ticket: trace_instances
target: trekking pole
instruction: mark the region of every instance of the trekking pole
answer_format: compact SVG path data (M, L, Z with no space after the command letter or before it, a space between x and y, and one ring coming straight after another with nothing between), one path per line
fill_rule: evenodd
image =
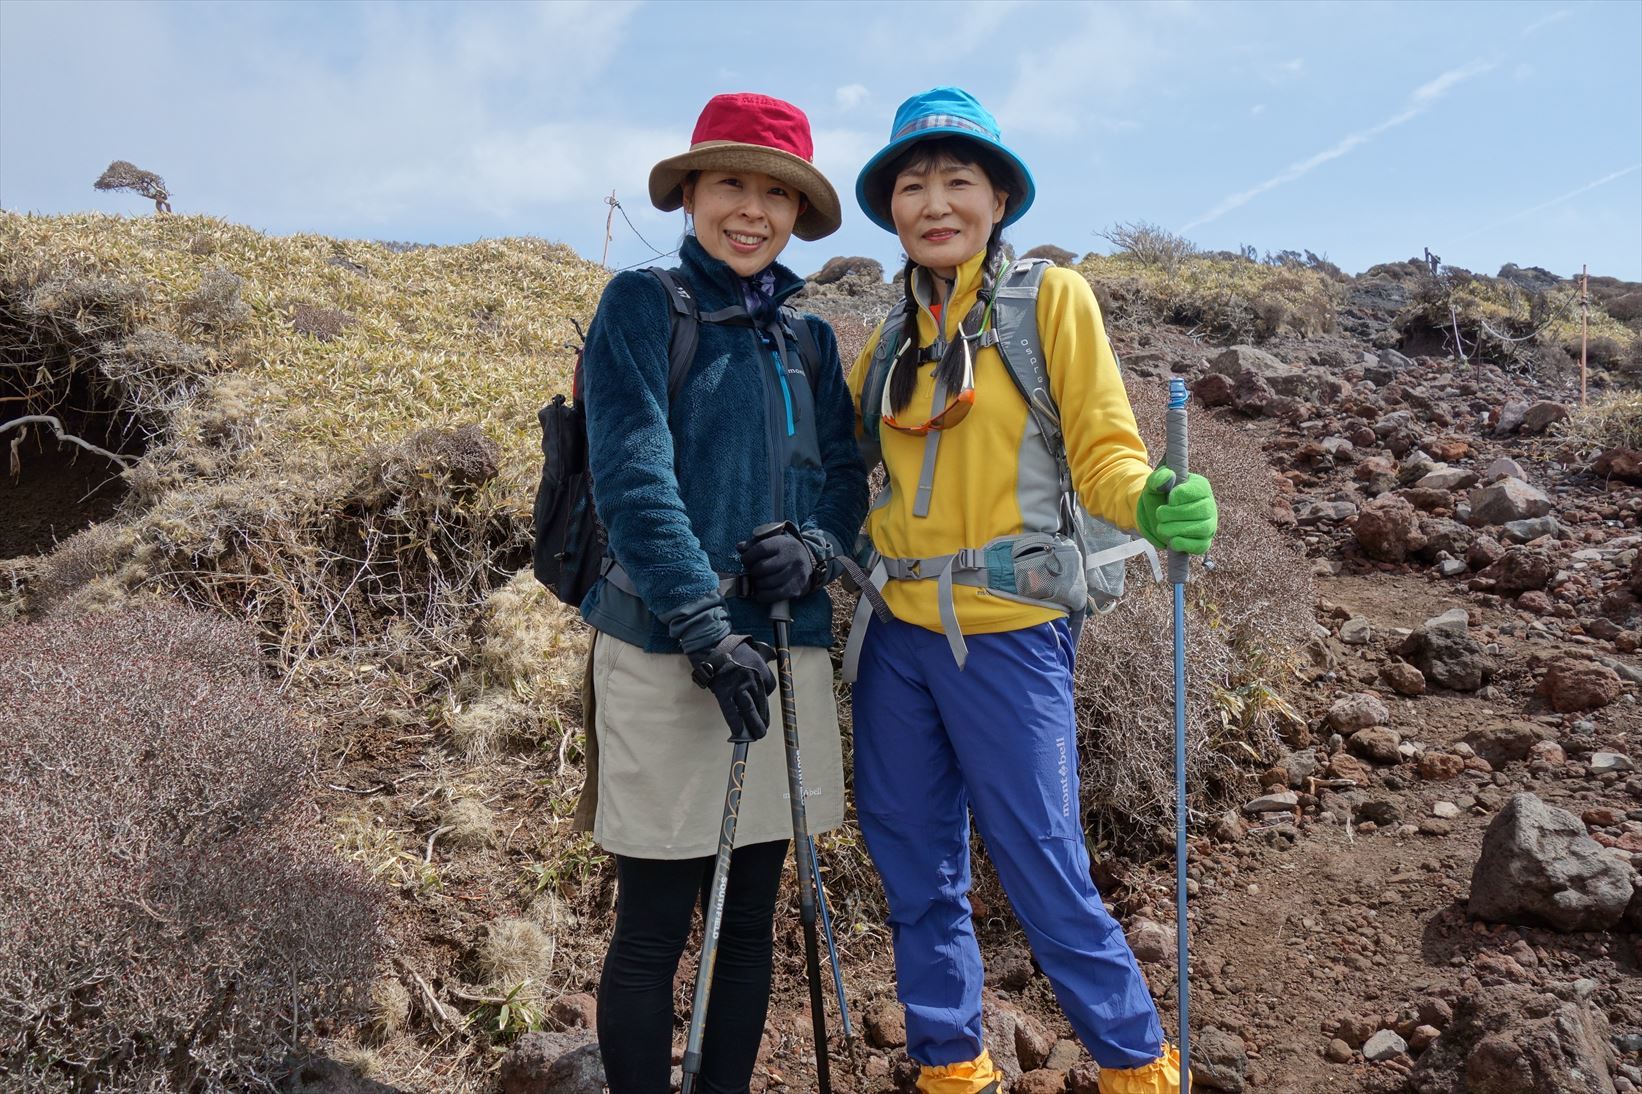
M809 836L804 795L789 628L792 618L790 602L783 599L770 605L770 618L773 625L793 828L793 838L799 894L800 918L804 935L816 1058L818 1089L824 1094L831 1094L830 1070L819 962L819 943L817 935L817 878L814 862L814 846ZM753 540L783 533L787 525L773 522L754 529Z
M1184 585L1190 580L1190 555L1172 549L1168 553L1169 579L1173 586L1174 685L1176 805L1177 959L1177 992L1179 1012L1180 1072L1182 1090L1190 1090L1190 1049L1187 900L1187 829L1188 809L1186 791L1186 705ZM1165 465L1174 473L1176 484L1184 482L1188 474L1187 390L1183 378L1171 378L1166 423Z
M682 1064L683 1073L681 1094L692 1094L701 1069L701 1050L712 977L717 954L729 870L740 808L748 750L753 738L744 732L730 738L733 750L708 905L704 921L704 942L697 973L690 1021Z
M815 887L823 940L827 948L840 1014L842 1033L845 1040L846 1052L853 1068L858 1066L855 1041L847 1004L840 960L832 927L825 887L821 875L812 837L810 841L810 855L815 875Z

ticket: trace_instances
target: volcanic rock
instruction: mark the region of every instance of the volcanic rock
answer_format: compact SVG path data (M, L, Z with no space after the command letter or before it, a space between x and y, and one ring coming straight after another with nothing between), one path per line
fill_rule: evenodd
M1615 1060L1607 1017L1585 1000L1567 1001L1525 985L1505 985L1460 998L1455 1007L1453 1018L1440 1037L1419 1059L1408 1082L1415 1094L1453 1094L1458 1091L1485 1094L1609 1094L1615 1090L1611 1075Z
M1623 692L1623 684L1618 674L1608 667L1594 662L1565 659L1553 662L1540 681L1537 692L1546 698L1553 710L1562 714L1597 709L1614 702Z
M1552 927L1563 932L1610 929L1621 920L1634 892L1629 858L1607 850L1588 836L1584 824L1570 812L1548 805L1530 793L1513 795L1488 827L1472 878L1467 912L1474 918L1490 922Z
M1471 522L1475 525L1501 525L1513 521L1548 515L1552 508L1552 502L1543 492L1521 480L1508 478L1470 492Z
M1327 726L1337 732L1347 736L1366 727L1385 725L1389 720L1389 711L1378 697L1368 693L1358 693L1340 697L1331 706L1326 718Z
M1568 407L1559 403L1547 401L1541 401L1533 404L1525 411L1520 431L1525 434L1539 434L1556 422L1567 419L1570 414Z
M1555 572L1554 563L1546 552L1523 546L1514 546L1506 549L1502 556L1479 574L1480 578L1493 582L1493 590L1503 595L1513 595L1531 590L1543 590Z
M1354 528L1355 536L1368 556L1380 561L1401 562L1424 544L1416 511L1405 499L1392 495L1382 495L1365 504L1359 514Z

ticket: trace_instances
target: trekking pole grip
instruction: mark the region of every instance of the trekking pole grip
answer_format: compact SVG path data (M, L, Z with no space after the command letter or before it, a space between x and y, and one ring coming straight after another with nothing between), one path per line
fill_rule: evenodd
M1166 414L1166 437L1165 464L1175 475L1175 485L1184 482L1189 472L1187 413L1187 389L1183 378L1176 377L1170 379L1168 408ZM1189 582L1190 557L1187 553L1170 550L1168 554L1169 583L1179 585Z
M755 542L777 535L788 533L796 534L796 527L790 522L769 522L754 529L749 542ZM790 623L793 619L789 601L783 600L769 604L769 617L773 623Z

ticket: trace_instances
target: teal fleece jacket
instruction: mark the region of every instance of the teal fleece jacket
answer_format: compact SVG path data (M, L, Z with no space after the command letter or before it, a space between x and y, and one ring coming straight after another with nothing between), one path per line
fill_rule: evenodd
M868 506L867 475L855 443L853 411L831 327L815 316L803 315L822 354L812 381L805 375L794 338L729 323L701 322L699 349L676 400L669 406L667 387L670 305L658 280L644 271L620 273L608 284L588 333L583 361L590 467L596 509L608 533L611 552L638 592L637 598L600 579L581 605L590 626L653 652L705 649L730 632L770 640L768 607L746 599L719 597L719 577L742 572L737 546L762 524L785 520L819 533L839 555L852 545ZM689 236L681 247L679 277L695 295L701 314L743 304L741 278ZM827 647L832 642L831 603L824 587L793 603L792 644ZM803 280L776 263L774 296L778 304L803 287Z

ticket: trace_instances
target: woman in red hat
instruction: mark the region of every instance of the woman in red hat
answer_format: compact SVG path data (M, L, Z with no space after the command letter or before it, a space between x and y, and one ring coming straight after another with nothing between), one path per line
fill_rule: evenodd
M610 559L580 609L596 633L591 657L590 772L582 811L597 842L616 857L618 887L616 921L599 988L598 1030L611 1094L667 1094L674 1026L673 981L697 906L706 904L731 753L725 733L751 737L697 1088L708 1094L746 1092L760 1043L770 987L774 903L792 826L782 734L767 734L775 679L759 647L771 637L770 603L787 600L810 831L835 828L844 817L841 752L830 661L831 605L824 587L859 527L867 505L866 479L853 436L853 412L832 331L822 320L782 306L804 283L776 260L790 238L820 239L840 226L838 195L814 165L808 120L797 107L765 95L715 96L701 113L689 151L657 163L649 178L651 200L662 210L684 209L691 219L671 285L649 271L620 273L608 285L588 334L584 360L590 468L597 511L608 532ZM699 317L699 348L679 384L668 382L675 299L689 296ZM784 530L754 539L753 530L774 522Z

